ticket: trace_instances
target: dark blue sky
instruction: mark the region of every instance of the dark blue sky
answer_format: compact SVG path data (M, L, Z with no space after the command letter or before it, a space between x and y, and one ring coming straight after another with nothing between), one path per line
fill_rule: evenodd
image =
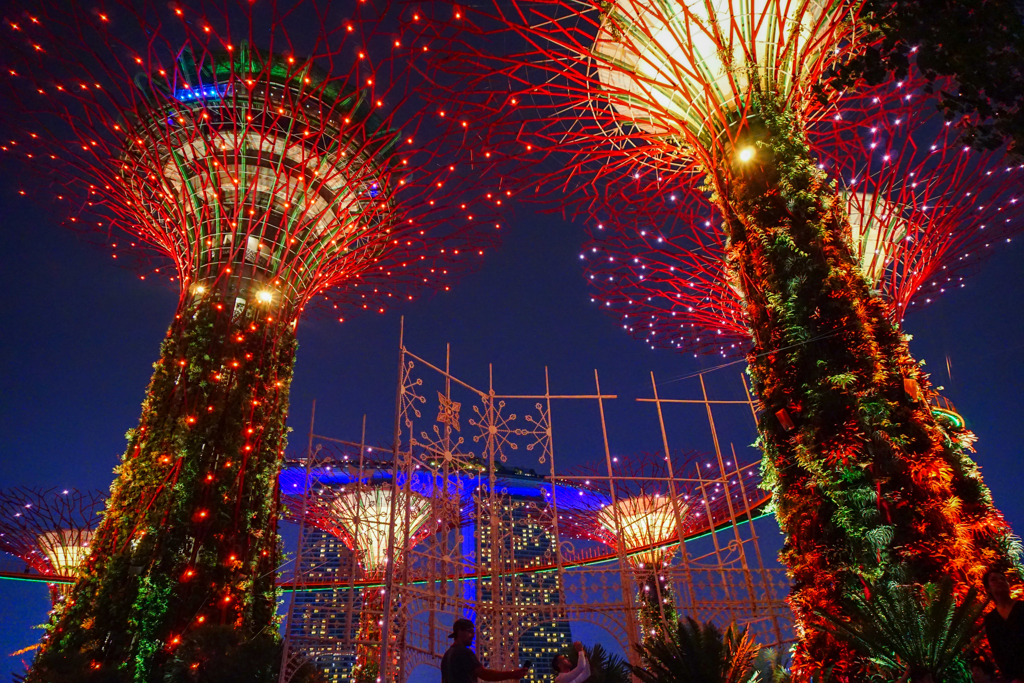
M84 244L41 206L15 194L16 179L7 176L0 185L2 245L0 339L0 486L108 488L128 429L134 426L161 338L174 311L177 294L114 265L108 255ZM715 363L647 349L591 304L579 270L578 248L584 237L580 227L521 208L509 223L503 248L486 258L484 268L447 293L405 307L407 344L418 354L443 364L445 343L452 343L453 371L483 386L489 362L493 362L496 382L504 392L543 391L543 366L550 366L553 392L592 392L594 367L601 371L602 390L621 396L608 411L613 451L626 453L658 447L657 424L649 407L635 404L634 397L650 395L650 370L663 382ZM1024 250L1016 243L999 245L999 252L969 284L907 320L915 356L923 359L979 437L978 459L997 503L1017 529L1024 528L1024 505L1018 495L1024 479L1018 457L1024 430L1019 399L1024 381L1024 280L1020 267ZM292 451L302 448L312 399L318 399L318 432L357 439L362 414L367 413L370 441L389 441L393 417L399 317L392 312L383 316L366 315L345 323L311 320L300 322L300 346L291 400ZM0 680L21 665L8 654L36 641L49 604L45 587L0 580ZM601 453L597 417L589 405L556 412L555 435L559 464L579 464ZM674 447L710 449L702 414L670 416ZM724 439L741 449L754 439L749 423L723 416ZM713 390L739 392L739 364L715 373ZM666 383L662 391L689 398L700 388L690 380ZM947 353L953 378L947 379Z

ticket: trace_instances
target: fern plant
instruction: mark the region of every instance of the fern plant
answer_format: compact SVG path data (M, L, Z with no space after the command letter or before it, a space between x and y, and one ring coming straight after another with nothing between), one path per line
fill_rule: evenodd
M760 648L746 630L738 630L732 625L723 633L712 623L702 624L689 617L666 627L663 636L651 636L635 646L643 666L632 668L634 674L644 683L746 683L754 674L753 663Z
M861 596L847 602L844 619L822 612L816 614L834 628L833 636L846 642L875 664L894 675L906 674L914 682L957 683L971 680L966 659L981 635L984 604L977 599L977 588L972 588L958 605L950 581L937 584L911 585L879 583L871 587L867 597Z

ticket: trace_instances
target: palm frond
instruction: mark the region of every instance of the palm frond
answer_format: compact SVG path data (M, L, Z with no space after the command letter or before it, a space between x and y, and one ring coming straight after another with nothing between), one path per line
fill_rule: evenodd
M782 651L775 648L762 648L754 662L753 667L757 676L756 683L792 683L792 674L784 664Z
M689 617L665 628L663 637L649 637L635 647L643 666L632 668L634 674L644 683L743 683L752 677L754 660L760 648L749 634L745 628L741 631L731 626L723 633L712 623L702 624Z
M931 675L935 681L959 681L967 675L966 656L980 637L982 625L980 618L985 605L977 599L977 589L972 588L958 605L951 581L947 581L923 586L880 583L870 587L869 598L861 596L845 602L845 619L829 613L817 612L818 616L834 628L833 636L846 642L875 664L893 672L909 671L913 679Z

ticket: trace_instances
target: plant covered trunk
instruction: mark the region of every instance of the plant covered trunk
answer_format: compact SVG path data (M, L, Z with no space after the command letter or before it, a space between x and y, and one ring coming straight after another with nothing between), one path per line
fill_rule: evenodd
M380 587L369 587L364 589L362 605L356 637L356 658L351 678L357 683L376 683L380 674L380 662L384 631L382 623L384 606L384 597Z
M652 572L641 574L642 583L637 597L639 621L641 632L641 640L650 637L664 638L667 626L674 626L678 620L675 605L674 593L671 586L663 576L664 568L656 565Z
M812 613L815 609L838 613L841 597L863 591L866 583L881 580L924 582L950 577L961 594L978 581L988 566L1016 563L1015 541L968 454L974 435L933 415L927 399L935 395L927 376L908 351L908 338L891 321L879 293L870 290L851 247L849 222L835 188L816 167L797 121L768 100L755 98L753 122L736 146L754 145L755 159L709 175L717 185L715 199L722 208L730 241L729 259L743 288L747 315L755 343L747 359L754 389L762 405L759 427L765 485L773 491L775 512L787 540L780 556L793 581L790 603L796 614L800 644L794 663L797 674L838 664L835 675L857 675L851 652L821 629Z
M229 624L247 639L267 630L276 635L275 569L280 555L277 531L277 475L285 446L288 397L296 346L292 325L251 309L236 311L212 297L181 306L168 332L145 399L139 427L128 432L128 444L101 523L93 538L92 551L69 598L57 610L28 680L51 681L64 671L77 681L74 670L83 666L130 681L163 681L163 670L181 639L203 624Z

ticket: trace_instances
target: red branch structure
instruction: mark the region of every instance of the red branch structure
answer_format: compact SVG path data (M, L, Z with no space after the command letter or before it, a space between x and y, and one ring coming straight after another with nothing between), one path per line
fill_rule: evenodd
M53 488L45 490L20 487L0 492L0 549L24 562L27 567L42 575L74 576L88 554L93 531L98 522L105 496L101 491L83 491ZM65 597L68 586L64 584L49 584L51 596L54 604Z
M1024 226L1021 219L1020 166L1007 166L998 153L977 153L964 149L952 127L937 121L920 102L925 97L912 83L890 83L845 103L840 123L826 118L808 132L820 166L839 184L851 222L851 239L865 276L887 301L893 321L899 325L906 314L964 285L965 281L998 246L1011 240ZM720 211L696 188L692 175L643 169L609 184L609 196L598 206L586 201L579 217L587 222L588 239L580 254L586 279L595 292L592 301L618 320L630 335L654 348L734 357L750 350L751 336L740 280L727 261L728 246Z
M279 558L277 476L284 453L288 399L299 314L315 306L344 322L353 311L382 312L427 290L449 287L455 277L477 267L497 239L496 212L509 195L455 109L439 110L421 93L432 40L414 11L314 1L288 5L213 0L192 5L115 1L96 9L62 3L27 3L7 16L4 54L8 140L0 147L9 160L27 162L26 189L52 176L47 199L67 208L67 222L100 238L114 261L132 261L143 278L159 277L180 290L179 306L161 350L138 427L133 431L89 559L71 597L56 614L29 681L82 676L82 668L147 682L203 666L221 650L207 650L209 628L230 627L239 648L256 637L276 638L275 572Z
M140 276L176 282L184 305L215 290L249 295L247 306L260 305L291 321L310 303L344 314L364 310L381 311L422 291L449 287L461 274L479 267L482 251L497 246L496 210L511 193L488 185L483 162L459 156L451 141L467 138L455 111L437 112L421 98L418 70L430 44L411 22L354 16L331 26L313 23L320 33L291 35L288 26L332 12L333 4L305 3L305 11L273 9L262 27L229 0L161 17L129 2L120 14L54 15L7 20L8 35L21 52L6 59L11 106L7 110L12 138L0 149L53 179L41 198L66 206L69 226L100 238L113 259L130 260ZM147 31L156 32L147 42L137 37Z
M357 556L364 580L382 579L388 560L387 548L390 529L392 489L389 483L375 484L357 483L310 497L305 501L306 508L305 517L306 523L336 536ZM425 537L438 531L437 523L430 524L432 504L426 497L411 491L407 500L403 499L406 494L400 493L397 502L400 511L395 517L394 539L396 544L395 563L401 563L402 548L412 547ZM303 500L294 496L286 496L284 502L293 517L298 518L302 513ZM410 518L406 525L406 508Z

